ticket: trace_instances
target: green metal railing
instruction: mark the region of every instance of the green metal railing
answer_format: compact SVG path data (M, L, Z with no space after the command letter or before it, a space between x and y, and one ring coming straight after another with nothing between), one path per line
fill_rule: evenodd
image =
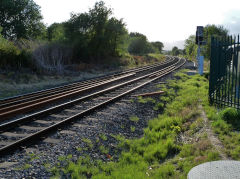
M240 110L240 53L240 47L239 36L235 37L230 36L223 39L220 39L212 37L211 40L211 47L210 68L209 91L209 99L212 104L216 104L221 107L227 106L236 108Z

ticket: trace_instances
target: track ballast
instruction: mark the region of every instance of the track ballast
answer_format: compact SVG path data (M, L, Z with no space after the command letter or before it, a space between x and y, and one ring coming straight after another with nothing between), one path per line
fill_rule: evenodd
M0 128L0 155L8 154L21 146L30 144L39 140L44 136L68 124L80 119L98 109L103 107L144 86L170 73L184 64L185 60L174 57L170 57L164 62L148 66L134 69L112 75L86 81L71 84L25 95L6 99L0 101L0 119L1 123ZM46 109L41 110L42 106ZM21 115L24 117L17 117Z

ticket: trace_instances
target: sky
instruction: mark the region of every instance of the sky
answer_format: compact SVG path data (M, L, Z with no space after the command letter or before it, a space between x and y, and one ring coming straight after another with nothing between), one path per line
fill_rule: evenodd
M174 46L178 46L178 48L183 48L184 40L196 32L196 26L203 26L210 24L222 25L229 30L230 34L236 34L240 33L240 0L165 0L104 0L106 6L113 9L113 16L117 17L118 19L123 18L123 20L126 24L129 32L138 32L146 35L149 41L160 41L164 43L165 50L169 50ZM62 22L68 20L71 12L76 13L82 13L87 11L94 6L96 0L34 0L41 8L41 12L43 16L43 22L49 25L55 22Z

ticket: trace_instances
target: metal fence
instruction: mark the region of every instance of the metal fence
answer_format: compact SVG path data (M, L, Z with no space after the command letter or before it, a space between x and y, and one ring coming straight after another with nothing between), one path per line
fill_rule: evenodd
M209 92L209 98L211 103L214 103L221 107L227 106L236 108L240 110L240 53L240 47L239 36L235 37L230 36L223 39L220 39L212 37L211 42L211 46L210 69Z

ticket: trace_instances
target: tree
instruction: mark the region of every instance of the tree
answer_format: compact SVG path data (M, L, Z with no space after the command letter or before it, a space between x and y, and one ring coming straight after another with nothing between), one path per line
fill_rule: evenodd
M180 54L178 47L174 46L172 49L172 55L176 56Z
M105 50L109 52L106 55L114 56L119 55L125 51L126 51L125 43L128 33L127 29L125 28L125 24L122 19L119 20L113 17L110 19L109 19L106 25L105 34L104 32L105 36L104 40L106 45L107 45ZM106 50L107 49L109 50Z
M154 52L153 46L149 43L146 36L140 33L134 32L135 33L130 33L130 43L128 49L129 53L136 54L140 55L149 53Z
M226 29L222 26L217 26L213 24L211 25L206 25L204 28L204 41L208 42L206 44L203 48L204 51L203 52L204 56L209 59L210 57L211 40L212 35L214 37L225 38L228 34L228 30Z
M189 36L189 38L185 40L184 48L186 52L186 54L188 59L192 59L192 60L196 58L197 52L197 45L195 43L195 37L196 36L193 35Z
M40 13L40 7L32 0L1 0L0 3L0 26L3 28L2 33L3 36L8 39L13 39L25 38L27 39L40 37L39 36L40 33L41 35L45 28L44 24L39 21L43 18L42 17Z
M49 41L61 41L66 39L65 36L65 34L64 23L55 23L53 24L47 28L47 37Z
M99 59L104 56L105 56L106 50L105 45L107 45L105 39L107 34L105 34L105 29L110 15L112 15L112 10L107 8L105 5L106 4L102 1L98 2L96 2L94 8L89 11L90 20L92 28L90 30L91 35L91 39L89 43L89 47L91 51L92 56L97 59Z
M162 51L164 46L162 42L157 41L155 42L151 42L151 43L158 51L160 54Z
M124 42L126 37L128 33L125 27L126 26L122 19L119 20L114 17L110 17L113 11L105 6L104 2L100 1L95 4L95 6L86 13L74 14L71 15L71 19L65 23L64 28L65 26L65 31L66 37L70 43L74 45L74 53L75 59L86 59L89 63L89 59L93 59L94 61L98 61L104 57L115 56L119 56L124 50Z

